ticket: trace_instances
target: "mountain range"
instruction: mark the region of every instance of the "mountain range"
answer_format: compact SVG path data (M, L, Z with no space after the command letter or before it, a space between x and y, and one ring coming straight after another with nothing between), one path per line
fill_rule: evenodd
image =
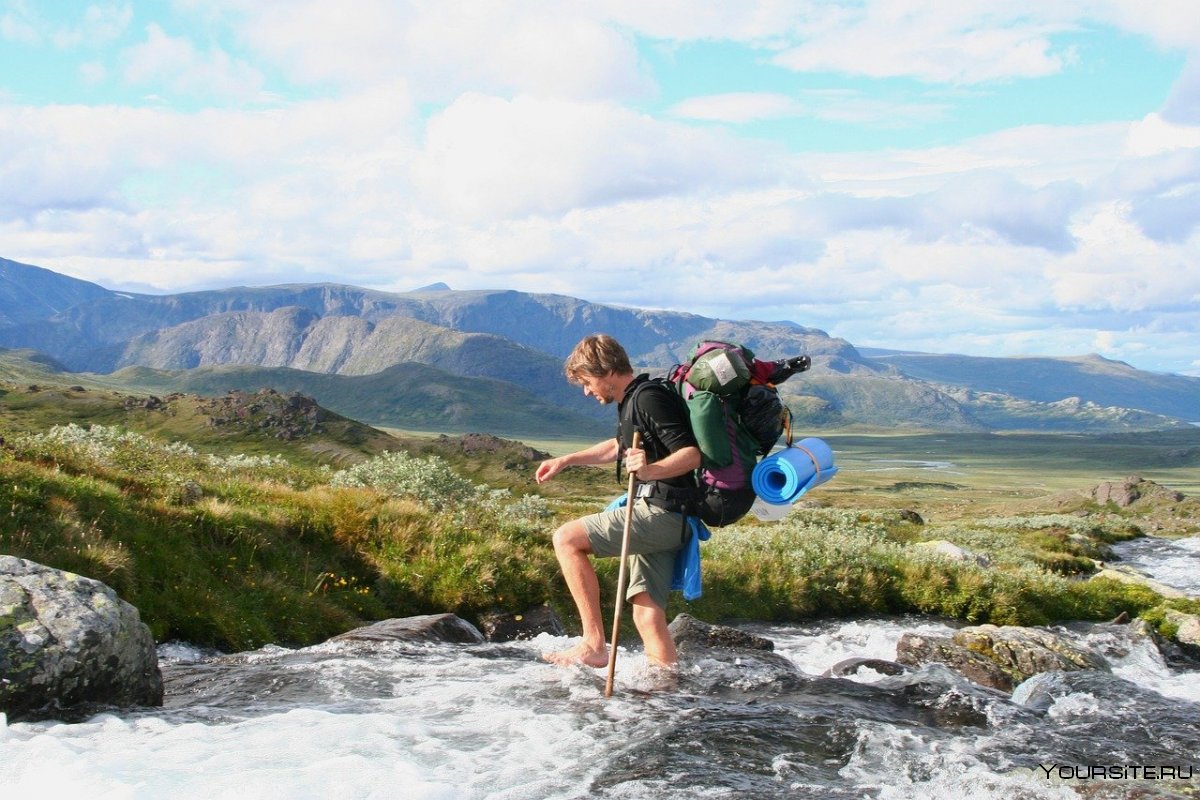
M808 354L814 366L779 387L801 427L824 428L1107 432L1181 427L1200 420L1200 378L1152 373L1095 355L1057 358L994 358L862 349L817 329L786 322L720 320L687 313L608 306L560 295L507 291L455 291L441 283L409 292L386 292L329 283L230 288L164 295L119 292L31 265L0 259L0 347L9 350L2 373L15 377L56 372L64 382L92 382L131 390L209 394L264 387L306 394L337 413L380 426L420 430L475 431L530 436L606 435L613 415L564 381L561 362L580 337L603 330L621 340L638 367L658 373L685 359L697 340L713 338L741 342L766 359Z

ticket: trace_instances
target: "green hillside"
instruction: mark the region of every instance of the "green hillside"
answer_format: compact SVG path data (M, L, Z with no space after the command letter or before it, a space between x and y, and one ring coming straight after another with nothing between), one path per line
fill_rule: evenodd
M463 378L423 364L402 363L370 375L336 375L291 369L236 366L163 371L139 367L128 368L104 377L105 382L124 386L132 390L164 392L177 391L216 396L231 389L253 391L266 386L282 393L300 392L337 413L377 426L423 431L459 433L486 432L499 435L532 437L566 434L597 438L611 434L611 426L551 404L512 383L484 378Z

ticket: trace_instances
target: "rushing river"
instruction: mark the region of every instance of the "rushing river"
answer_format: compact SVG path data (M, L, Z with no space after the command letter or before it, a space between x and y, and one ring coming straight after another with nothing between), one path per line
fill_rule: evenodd
M751 629L776 641L776 654L799 669L790 672L752 656L686 656L673 689L634 652L621 652L614 698L602 697L603 670L561 669L540 663L538 653L567 642L549 637L515 644L327 644L301 650L274 648L228 656L207 655L177 644L160 649L168 696L164 709L96 716L84 722L0 724L0 797L177 798L761 798L1023 798L1132 797L1136 784L1121 778L1190 775L1200 764L1200 672L1168 665L1150 642L1117 625L1072 626L1066 633L1105 656L1113 671L1045 675L1010 696L973 686L940 666L893 677L866 670L851 678L821 677L828 668L848 657L894 658L897 640L906 631L945 633L951 629L939 621L914 618L846 621ZM1157 564L1194 557L1191 543L1156 555ZM1091 774L1085 789L1063 776Z

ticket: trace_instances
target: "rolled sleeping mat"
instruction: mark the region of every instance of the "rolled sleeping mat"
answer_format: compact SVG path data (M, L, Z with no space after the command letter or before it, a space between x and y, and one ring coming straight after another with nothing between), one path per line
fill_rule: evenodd
M784 505L793 503L811 489L828 481L837 473L838 469L833 462L833 453L827 443L818 438L810 437L795 443L783 450L764 458L753 470L751 481L756 494L766 502L775 505Z

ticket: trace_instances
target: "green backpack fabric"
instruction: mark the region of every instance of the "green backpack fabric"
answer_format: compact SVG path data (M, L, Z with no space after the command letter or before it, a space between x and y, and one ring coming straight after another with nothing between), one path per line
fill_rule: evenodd
M706 524L715 527L731 524L748 512L755 499L751 476L760 456L769 452L782 434L789 419L789 413L772 384L806 368L810 362L806 356L766 363L756 359L753 352L744 346L720 341L700 341L693 350L688 363L676 366L670 374L670 380L687 403L690 421L702 456L698 482L705 497L698 512Z

